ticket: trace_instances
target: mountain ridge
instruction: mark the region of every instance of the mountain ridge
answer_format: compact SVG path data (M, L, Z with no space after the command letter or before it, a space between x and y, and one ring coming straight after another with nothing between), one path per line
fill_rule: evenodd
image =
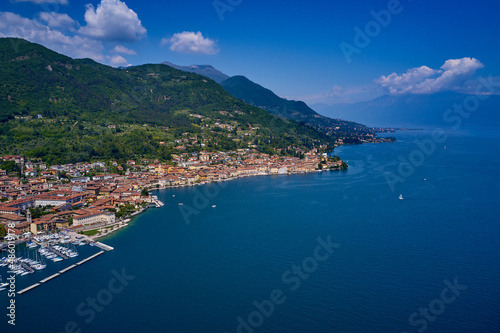
M331 136L336 132L346 133L356 127L363 127L365 126L351 121L336 119L332 119L319 114L308 106L305 102L285 99L278 96L272 91L254 82L242 75L237 75L230 77L217 70L212 65L202 65L180 66L168 62L163 63L180 70L201 74L217 82L227 91L233 96L249 104L262 109L274 115L282 117L286 119L303 123ZM226 76L225 80L220 81L220 73Z
M330 135L338 131L346 131L350 128L355 128L363 125L350 121L329 118L319 114L302 101L289 100L280 97L270 90L256 83L241 75L236 75L222 82L221 86L229 92L233 96L255 106L263 109L274 115L280 116L290 120L297 121L308 125Z
M167 61L161 63L164 65L166 65L182 71L189 72L205 76L213 80L218 83L220 83L225 80L229 78L229 76L216 69L210 65L197 65L183 66L177 65Z
M22 40L16 39L17 50L12 47L12 39L0 37L0 150L5 154L21 154L35 158L41 158L50 163L60 163L106 159L123 160L142 157L154 157L164 161L170 161L172 155L183 152L194 153L201 151L234 150L241 148L251 148L261 152L295 155L302 151L317 148L333 150L336 139L340 137L349 142L359 142L363 136L372 137L373 130L362 126L329 136L309 126L272 115L261 109L247 104L232 96L217 83L197 74L184 72L162 64L149 64L119 69L100 64L90 59L73 59L55 52L41 45Z

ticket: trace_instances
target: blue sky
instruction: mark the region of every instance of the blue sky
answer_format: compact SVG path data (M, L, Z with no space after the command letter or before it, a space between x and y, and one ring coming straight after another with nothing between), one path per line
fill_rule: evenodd
M115 66L169 61L180 65L210 64L230 76L240 74L272 90L282 97L304 100L311 104L349 102L371 99L383 94L430 93L447 90L470 93L477 76L500 75L500 31L500 1L432 1L428 0L352 1L345 0L323 1L200 0L196 1L106 0L3 0L0 6L0 36L22 37L73 57L90 57L99 62Z

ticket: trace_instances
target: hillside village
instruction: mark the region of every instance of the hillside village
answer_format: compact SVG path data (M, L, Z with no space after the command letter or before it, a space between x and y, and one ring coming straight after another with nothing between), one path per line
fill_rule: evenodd
M173 156L174 165L161 163L157 160L129 160L123 165L119 165L116 161L54 165L50 166L41 161L32 161L20 156L2 156L1 161L12 161L21 171L15 172L0 169L0 223L12 226L16 235L20 236L28 232L33 233L48 232L66 229L77 231L110 224L154 203L154 199L149 195L148 190L179 186L188 186L243 177L261 175L274 175L312 172L318 170L337 170L344 169L348 166L337 157L329 157L314 150L303 153L304 158L279 156L260 153L250 149L240 149L236 151L211 153L204 151L200 153L184 153ZM110 172L118 169L118 173Z

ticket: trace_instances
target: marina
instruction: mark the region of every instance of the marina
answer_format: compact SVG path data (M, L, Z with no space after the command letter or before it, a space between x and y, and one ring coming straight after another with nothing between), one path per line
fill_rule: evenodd
M488 292L498 286L500 252L493 236L499 233L494 187L488 187L491 178L484 176L489 169L486 157L478 162L478 176L471 177L468 164L459 170L448 167L450 156L436 156L437 169L423 167L396 192L379 190L385 175L359 162L349 171L353 177L337 173L323 173L276 177L247 178L228 183L226 188L197 215L191 215L190 226L185 226L177 202L192 206L193 198L199 192L195 187L160 190L158 195L166 204L160 209L151 209L132 223L133 227L112 237L96 239L117 249L61 274L60 271L101 251L96 246L76 246L81 256L54 264L48 261L45 271L18 278L18 291L56 273L56 278L17 297L17 309L20 320L15 324L19 332L33 332L33 323L41 323L39 332L63 332L67 321L77 319L82 332L135 332L144 330L144 323L155 323L147 327L147 331L203 332L237 332L237 317L246 318L254 309L252 300L262 303L276 287L283 291L286 300L258 330L269 332L332 332L332 326L336 331L366 333L375 331L365 326L369 323L379 328L392 327L399 332L412 330L407 318L421 306L427 306L445 286L443 279L469 286L433 325L432 330L438 332L494 332L498 321L494 314L497 294ZM75 312L76 306L109 287L113 269L121 275L134 276L120 294L113 294L114 301L88 325ZM314 253L318 236L327 242L342 244L327 260L318 263L318 269L294 291L290 289L295 284L282 282L282 274ZM373 161L389 170L398 156L414 149L414 139L423 140L425 136L408 131L403 148ZM368 154L382 155L383 148L367 146L346 147L343 153L351 160L362 161ZM486 147L487 140L468 146L468 138L458 137L447 144L473 153L480 147ZM489 201L493 210L475 211L474 204ZM464 210L457 211L447 204L439 204L443 198L462 205ZM451 191L450 186L463 179L468 185L460 191ZM433 181L443 185L438 189L422 179L432 173ZM7 307L8 298L5 289L0 295L0 300ZM422 269L420 256L426 257L426 269ZM352 302L347 302L345 292L352 293ZM445 245L450 234L456 242ZM8 277L0 266L3 283ZM489 318L480 314L482 309L487 309ZM451 159L451 165L459 165L459 159ZM11 332L6 323L0 331ZM469 193L479 196L470 202ZM473 221L480 221L487 233ZM422 283L408 283L413 277ZM463 324L447 327L451 321ZM318 306L326 311L310 311ZM347 310L352 308L360 312L351 314ZM431 242L437 247L422 246ZM498 164L498 156L494 155L494 163ZM401 192L405 200L397 200ZM494 172L495 182L500 176Z
M29 266L25 263L24 262L20 262L20 264L25 270L31 274L34 273L34 270Z
M20 295L25 293L93 259L108 251L114 250L114 248L101 242L98 242L88 237L74 233L68 233L63 232L47 235L38 235L26 240L25 246L15 250L21 255L10 261L4 254L0 259L0 267L7 267L13 274L21 276L30 275L38 271L44 270L47 266L46 261L50 260L56 264L79 256L79 254L76 248L81 246L88 245L97 247L100 251L91 255L84 259L65 268L60 269L55 273L17 292ZM1 292L6 288L0 288ZM83 251L88 252L89 250Z
M87 258L60 271L42 280L38 283L37 283L18 292L16 293L19 294L23 294L59 276L78 266L83 264L97 257L105 252L106 251L101 251Z
M58 256L59 257L65 260L69 259L68 258L68 257L54 248L50 246L48 246L48 249Z

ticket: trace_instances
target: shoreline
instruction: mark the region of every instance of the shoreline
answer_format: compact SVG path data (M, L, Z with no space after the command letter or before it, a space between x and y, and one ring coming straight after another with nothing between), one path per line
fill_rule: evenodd
M191 184L177 185L165 186L157 188L148 188L149 191L157 191L169 189L178 188L198 186L204 185L213 184L235 180L243 178L263 176L286 176L302 174L310 174L315 172L338 171L347 171L347 169L322 169L324 170L319 170L299 172L280 173L276 174L266 173L247 175L239 175L234 177L212 181L204 181L197 183ZM132 220L132 218L136 217L148 210L150 208L160 208L165 204L156 198L162 205L160 206L156 205L156 207L150 205L129 215L125 216L123 221L120 221L111 225L107 225L96 228L91 228L85 231L97 230L112 226L119 224L123 224L121 226L115 229L105 229L108 230L104 234L100 235L84 236L95 241L113 234L127 227Z

